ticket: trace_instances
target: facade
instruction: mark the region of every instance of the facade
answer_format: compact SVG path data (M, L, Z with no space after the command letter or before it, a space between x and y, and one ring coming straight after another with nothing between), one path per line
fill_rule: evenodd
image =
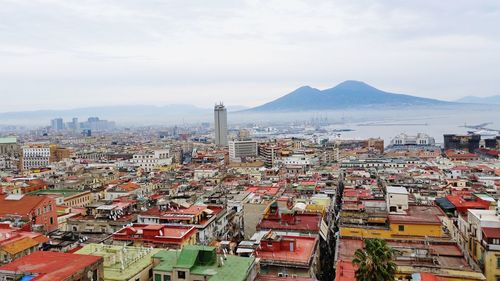
M243 162L247 159L255 159L258 155L257 142L255 141L248 140L244 140L242 141L229 141L229 157L231 162Z
M171 158L169 150L155 150L149 152L134 154L131 161L136 165L148 172L149 172L156 168L160 166L168 165L172 164L172 156Z
M49 241L47 237L39 233L33 232L24 231L18 228L11 227L9 223L0 223L0 264L5 264L13 261L17 259L30 254L37 251L41 248L43 244Z
M167 280L174 281L193 281L200 280L223 281L231 280L232 281L250 281L255 280L258 269L258 260L254 257L242 257L223 254L217 254L217 250L215 247L203 246L185 246L179 251L162 251L154 255L154 260L155 266L153 270L154 277L153 281L163 281Z
M4 138L0 138L0 156L14 156L19 154L19 146L16 137L2 137Z
M444 150L463 150L468 152L473 153L480 147L481 135L475 134L466 135L444 134Z
M86 281L103 281L103 257L56 252L43 252L39 251L23 257L15 261L0 267L0 280L25 280L48 281L73 281L77 280Z
M214 109L215 137L215 144L218 146L227 146L228 144L228 134L227 115L227 111L224 105L221 103L222 104L215 105Z
M56 206L55 200L49 196L39 196L18 194L12 195L0 195L0 220L8 221L12 222L15 226L29 225L31 229L44 232L49 232L58 229Z
M89 255L103 258L104 281L149 281L152 277L152 266L153 268L152 257L160 250L144 247L118 246L98 244L88 244L74 253L82 255Z
M426 134L422 133L418 133L418 134L414 136L402 133L394 137L391 141L391 146L434 146L435 144L435 139Z
M22 170L28 170L32 168L41 168L46 167L49 165L51 158L51 148L47 145L31 145L22 148Z
M459 226L460 236L464 242L463 247L471 260L479 265L485 274L487 280L496 280L500 279L500 213L496 210L491 210L469 209L468 211L466 220L459 220Z
M56 118L52 120L51 121L51 126L52 130L59 131L63 130L64 128L64 122L62 118Z

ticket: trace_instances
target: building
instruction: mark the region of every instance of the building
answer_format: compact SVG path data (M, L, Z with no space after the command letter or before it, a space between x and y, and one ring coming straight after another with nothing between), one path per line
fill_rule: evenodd
M32 145L26 146L22 148L22 170L28 170L32 168L43 168L48 166L50 162L51 158L51 150L48 145L38 144L34 144Z
M113 240L118 241L125 241L135 246L180 249L182 246L195 244L197 231L194 226L151 224L133 224L132 226L128 226L120 230L113 234Z
M161 250L145 247L118 246L98 244L89 244L74 253L84 255L89 255L103 258L104 281L146 281L151 280L153 271L152 270L153 266L152 257Z
M269 143L261 143L258 148L258 152L259 156L263 160L265 167L270 168L274 168L277 164L277 160L280 156L281 152L281 147L275 144Z
M391 146L434 146L435 144L435 139L423 133L418 133L418 134L414 136L401 133L392 139L390 143Z
M0 220L5 221L10 221L15 226L29 225L35 231L49 232L57 229L58 227L56 207L56 204L53 198L49 196L39 196L18 194L12 195L0 195Z
M56 118L51 120L51 129L56 131L60 131L64 129L64 122L62 118Z
M53 197L55 200L57 205L72 207L84 207L89 205L93 203L94 197L90 190L64 189L50 189L48 190L44 189L34 192L38 195L45 195Z
M397 251L394 260L396 267L395 280L459 280L467 281L496 280L494 279L486 279L482 273L470 267L464 257L464 255L456 243L449 241L439 241L397 240L386 240L388 246ZM343 238L338 239L337 255L335 264L337 277L335 280L344 281L356 281L354 274L356 268L352 263L355 251L364 247L363 239ZM429 279L417 279L420 274L425 275L430 275Z
M0 223L0 264L8 263L37 251L41 248L43 244L49 241L47 237L39 233L33 232L24 231L19 228L11 227L9 223Z
M249 159L255 159L258 155L257 142L249 140L242 140L244 141L238 140L240 141L229 141L229 158L231 162L244 162Z
M146 152L134 154L131 160L135 165L143 169L148 172L152 171L155 168L172 164L172 157L170 157L170 151L163 149L161 150L157 150Z
M290 210L286 208L279 208L277 202L273 202L264 212L263 217L256 227L257 230L264 230L287 231L296 233L313 234L318 234L322 217L320 213L299 212L295 210Z
M72 281L76 280L87 281L103 281L103 258L95 256L56 252L44 252L38 251L8 264L0 266L0 280L17 280L56 281Z
M15 156L19 154L19 146L16 137L2 137L4 138L0 138L0 156Z
M480 147L481 135L476 134L462 135L448 134L444 134L444 150L463 150L468 152L473 153Z
M60 147L53 144L49 146L50 150L50 163L63 161L62 160L70 158L72 152L70 149L62 147Z
M266 231L262 233L257 233L253 236L262 236L258 240L259 245L255 252L255 256L260 259L260 273L266 275L296 278L311 277L315 277L315 262L314 257L317 250L318 242L318 236L304 236L289 234L291 235L280 235L272 231Z
M227 209L220 205L200 205L196 204L189 206L175 206L171 203L170 206L162 206L153 208L138 215L137 221L140 223L149 224L179 224L196 226L197 232L197 242L202 243L209 243L216 238L223 237L227 232Z
M227 115L227 111L224 105L221 103L222 104L215 105L214 110L215 132L215 144L218 146L227 146L228 144L228 134Z
M491 210L469 209L466 217L458 220L458 227L461 240L464 241L463 248L471 260L480 266L488 280L498 280L500 277L500 214L498 210Z
M174 281L192 281L199 280L222 281L250 281L255 280L258 269L258 260L254 257L243 257L224 254L217 254L217 250L215 247L203 246L185 246L179 251L162 251L154 255L154 260L155 266L153 270L154 277L153 281L163 281L167 280Z

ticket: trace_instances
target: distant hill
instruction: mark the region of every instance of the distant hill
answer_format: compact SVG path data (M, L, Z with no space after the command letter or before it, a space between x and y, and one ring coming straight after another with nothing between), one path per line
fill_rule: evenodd
M489 104L500 104L500 95L496 95L492 96L484 97L468 96L464 97L457 100L456 101L456 102L463 103L470 103Z
M307 86L301 87L294 91L284 96L263 105L255 107L246 111L247 112L295 111L322 110L341 108L384 106L427 106L452 104L454 103L434 99L424 98L409 95L389 93L375 88L363 82L349 80L339 84L332 88L324 90L320 90Z
M126 105L78 108L63 110L46 110L30 111L8 112L0 113L0 119L2 124L16 124L49 125L51 119L59 117L63 118L65 122L70 121L72 117L77 117L82 121L94 116L112 121L123 122L129 124L148 124L172 120L177 122L201 120L200 116L206 116L212 114L213 109L205 108L201 108L190 105L178 104L180 105L151 106L149 105Z

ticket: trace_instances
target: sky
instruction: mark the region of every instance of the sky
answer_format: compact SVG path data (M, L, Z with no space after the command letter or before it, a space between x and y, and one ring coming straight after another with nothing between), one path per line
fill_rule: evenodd
M453 100L467 95L486 96L500 94L500 0L423 0L415 1L393 0L303 0L215 0L115 0L0 0L0 112L48 109L62 109L94 106L143 104L147 105L190 104L207 108L220 101L230 105L256 106L275 99L305 84L320 89L330 88L345 80L360 80L387 91L448 100Z

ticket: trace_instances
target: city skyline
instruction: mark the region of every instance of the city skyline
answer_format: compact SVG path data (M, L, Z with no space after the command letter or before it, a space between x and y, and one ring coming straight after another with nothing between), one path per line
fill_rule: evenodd
M175 1L167 3L150 2L114 1L85 3L68 1L28 2L5 1L2 5L0 27L1 91L3 99L0 112L49 109L64 109L91 106L96 103L103 105L165 104L190 104L207 108L219 99L233 105L255 106L274 99L301 86L308 85L323 89L349 79L361 80L383 89L425 97L453 100L469 95L488 96L500 94L497 69L500 64L498 53L499 45L500 3L486 0L482 5L466 1L420 1L416 3L354 1L286 1L265 1L220 2L201 5Z

